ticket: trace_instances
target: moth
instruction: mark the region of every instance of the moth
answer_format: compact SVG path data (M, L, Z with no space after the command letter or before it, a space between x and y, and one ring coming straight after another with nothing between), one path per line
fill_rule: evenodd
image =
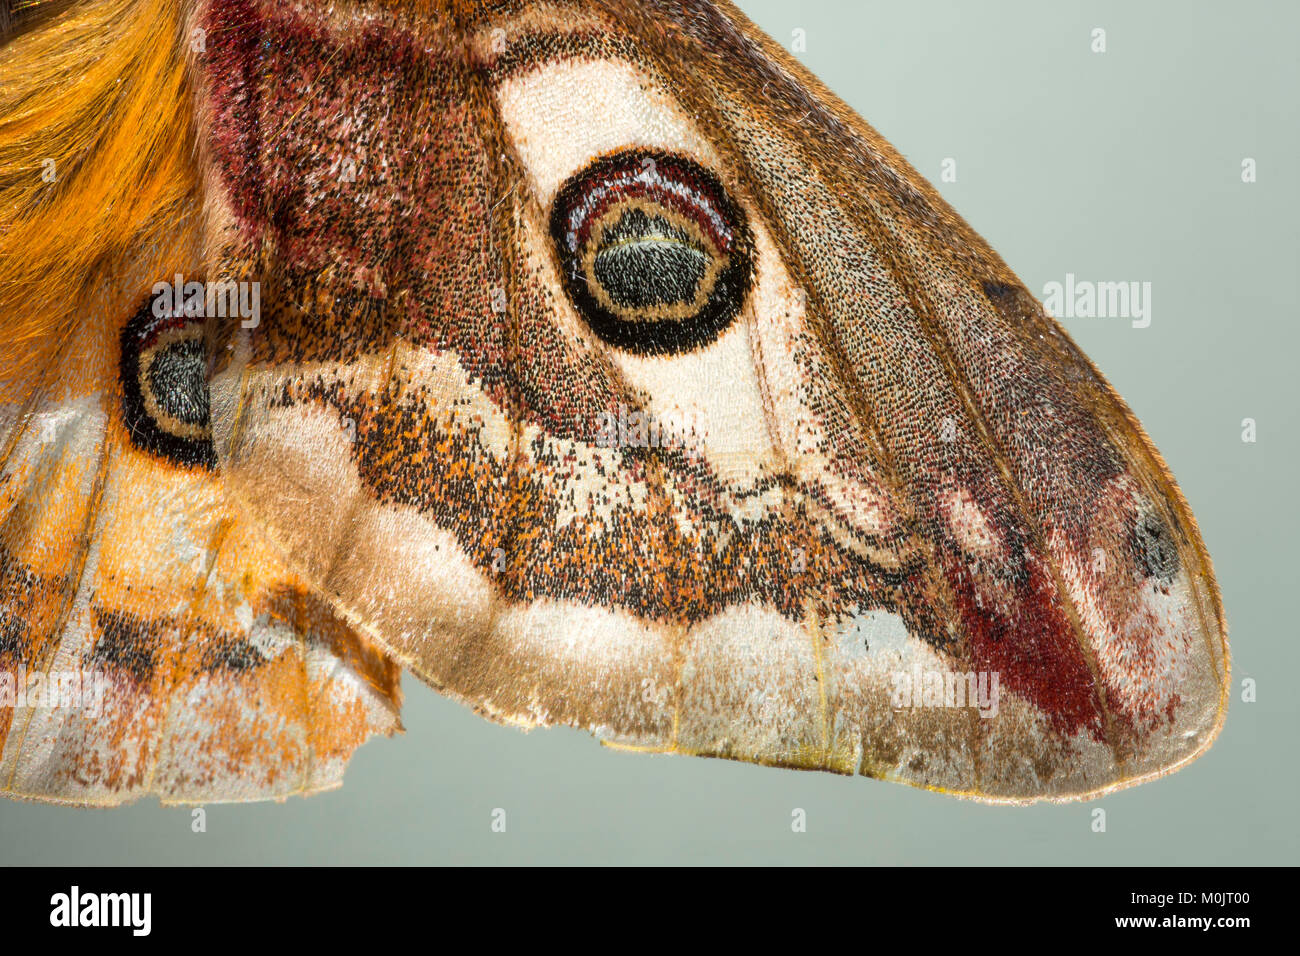
M610 747L858 774L997 803L1089 798L1174 771L1207 750L1226 714L1229 665L1223 612L1208 553L1174 480L1128 407L1011 271L910 165L818 80L728 3L702 0L298 0L90 0L8 8L0 72L0 732L0 790L14 796L83 805L112 805L150 793L177 803L278 798L337 786L356 746L399 729L401 669L502 724L585 728Z

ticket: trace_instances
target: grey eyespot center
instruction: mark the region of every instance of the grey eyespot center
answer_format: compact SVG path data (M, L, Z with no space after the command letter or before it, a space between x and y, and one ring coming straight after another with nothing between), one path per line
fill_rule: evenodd
M694 300L710 266L710 259L705 253L685 243L671 239L645 238L608 247L597 253L593 266L596 279L616 304L631 309L644 309L662 305L686 304Z
M149 362L147 371L148 387L155 403L162 412L183 423L199 427L207 427L210 415L208 389L206 383L206 360L202 341L195 339L188 339L161 350Z

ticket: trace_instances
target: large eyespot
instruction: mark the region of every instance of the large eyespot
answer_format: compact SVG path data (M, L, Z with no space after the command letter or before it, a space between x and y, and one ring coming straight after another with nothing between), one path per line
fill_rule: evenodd
M214 467L215 455L211 439L203 317L177 313L163 305L169 296L152 296L123 329L121 339L120 371L124 421L132 441L140 448L184 466Z
M641 354L675 354L708 345L735 319L748 293L753 273L753 242L743 214L714 175L695 162L671 153L635 150L604 157L573 176L559 188L549 221L570 298L594 332L611 345Z

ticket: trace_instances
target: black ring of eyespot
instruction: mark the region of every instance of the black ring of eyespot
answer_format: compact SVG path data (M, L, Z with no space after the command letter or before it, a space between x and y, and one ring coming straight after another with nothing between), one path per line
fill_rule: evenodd
M207 365L202 316L177 315L161 306L166 297L150 296L126 325L121 333L119 371L122 390L123 419L132 442L139 448L183 466L212 468L217 464L211 438L206 369ZM160 303L159 314L155 314L155 302Z
M753 239L743 212L712 173L690 158L662 151L635 149L604 156L563 183L553 203L550 225L568 295L591 329L605 342L630 352L653 355L678 354L711 344L733 321L749 295L754 269Z

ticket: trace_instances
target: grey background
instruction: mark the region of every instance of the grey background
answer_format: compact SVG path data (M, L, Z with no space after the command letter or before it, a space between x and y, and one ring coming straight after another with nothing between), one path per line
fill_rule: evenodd
M1105 798L1109 832L1090 831L1092 803L1018 808L990 807L866 779L781 771L722 761L612 753L574 730L520 732L490 724L407 677L406 736L369 742L356 753L341 791L289 803L209 808L206 834L191 833L189 811L147 803L113 811L79 811L0 801L0 863L95 863L834 862L847 863L1297 863L1297 644L1295 623L1296 466L1297 240L1298 72L1293 43L1300 30L1300 5L1287 2L809 2L748 0L740 6L787 47L796 26L808 34L803 60L929 177L1035 292L1073 271L1080 279L1151 281L1154 319L1146 330L1119 319L1067 319L1066 327L1130 403L1165 456L1197 515L1218 572L1231 630L1234 679L1257 678L1259 702L1234 700L1223 735L1207 755L1174 776ZM1258 161L1258 183L1240 182L1240 162L1247 155ZM1090 53L1090 31L1105 27L1109 52ZM958 162L957 183L938 182L945 156ZM1258 420L1257 444L1239 438L1245 416ZM807 810L807 833L790 832L794 807ZM489 829L495 807L508 810L507 833Z

